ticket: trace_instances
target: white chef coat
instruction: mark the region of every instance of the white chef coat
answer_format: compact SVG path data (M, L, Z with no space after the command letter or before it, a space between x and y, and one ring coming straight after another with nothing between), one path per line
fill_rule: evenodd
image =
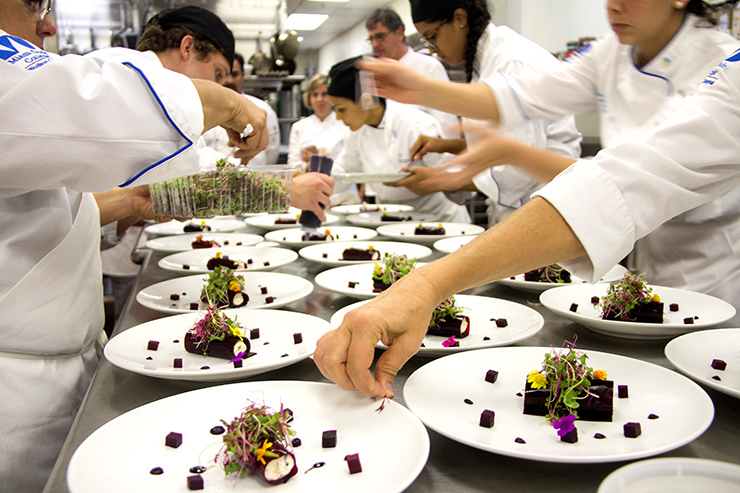
M4 491L41 491L46 481L97 364L93 344L103 331L103 311L99 213L91 192L108 190L118 185L142 184L198 171L198 158L194 143L203 130L203 114L197 91L187 77L163 69L142 53L118 48L97 51L85 56L69 55L59 58L0 30L0 199L0 260L4 269L0 281L0 396L0 478Z
M268 102L251 95L244 94L242 95L266 112L266 127L269 139L267 147L248 161L250 165L260 165L277 164L279 159L279 151L281 139L280 129L277 115ZM206 146L215 150L224 155L227 155L234 149L228 145L229 140L228 133L222 127L217 126L204 133L202 137Z
M306 164L302 159L302 149L312 146L324 151L329 158L336 159L343 147L344 138L350 133L349 128L336 118L333 110L323 121L313 114L292 123L289 141L288 164L297 169L305 170Z
M410 47L406 47L407 51L398 61L412 68L427 77L438 79L444 81L449 81L449 77L446 70L442 64L437 58L417 52ZM446 138L461 138L460 126L458 116L422 106L415 106L434 117L440 122L442 129L442 136Z
M591 161L578 161L536 193L550 202L566 220L585 248L588 256L565 263L576 275L595 281L629 252L636 240L645 236L665 221L687 210L708 202L740 184L740 55L739 50L709 74L695 95L686 98L676 112L649 134L603 150ZM686 273L687 281L713 282L719 291L726 291L740 276L740 262L730 262L711 255L708 244L704 256L708 263L721 265L710 273L704 269ZM721 229L725 235L723 243L736 252L740 245L731 239L737 232L736 222ZM714 289L707 289L713 295Z
M686 96L694 93L707 73L720 61L740 47L740 42L729 35L701 26L704 20L688 14L685 22L667 46L640 70L633 63L631 46L620 44L615 34L611 33L554 71L540 78L513 78L499 74L487 80L499 104L503 126L569 112L581 112L598 109L601 115L602 143L607 147L644 135L673 112ZM637 243L630 262L631 269L645 274L646 279L653 284L692 289L714 295L740 306L740 278L717 282L731 266L740 266L740 258L736 245L740 244L740 188L730 191L713 202L674 218Z
M490 23L478 41L473 68L472 84L499 73L514 77L536 74L544 74L557 69L561 63L543 48L505 26L498 26ZM529 200L530 194L542 185L537 179L513 166L504 165L487 169L476 176L473 181L477 188L488 196L494 208L489 210L489 222L494 223L500 221ZM532 147L543 149L558 155L574 159L580 157L580 146L581 136L576 127L572 115L565 113L546 119L522 120L506 127L506 135ZM476 143L467 135L468 147Z
M395 173L410 162L410 151L411 147L420 134L439 136L441 131L439 122L429 115L413 107L392 101L386 100L386 107L381 123L376 127L365 125L346 137L343 149L333 166L332 173ZM423 196L418 196L406 188L394 188L377 183L373 183L378 203L396 203L412 205L416 211L432 214L441 221L464 223L470 222L469 214L464 206L456 204L445 197L444 193L438 192ZM425 165L431 165L442 157L438 154L427 154L423 159Z

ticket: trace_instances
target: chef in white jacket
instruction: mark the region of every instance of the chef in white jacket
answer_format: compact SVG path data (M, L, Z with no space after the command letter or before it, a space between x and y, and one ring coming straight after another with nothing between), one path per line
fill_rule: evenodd
M265 147L264 114L229 90L209 81L191 79L164 69L139 52L115 48L80 56L59 57L42 51L43 37L53 36L57 29L47 16L51 7L48 2L0 0L0 183L0 249L4 275L0 276L0 453L0 490L12 492L33 492L42 490L97 364L94 346L103 329L102 279L99 250L100 227L103 214L130 214L129 208L99 211L90 192L110 190L117 185L130 187L198 171L198 155L193 143L204 130L220 123L228 127L241 155L249 157ZM256 129L252 137L241 143L238 136L249 122ZM208 65L214 60L192 62Z
M712 200L740 184L740 54L740 50L710 72L695 95L686 99L666 121L646 135L602 151L591 161L578 161L538 192L538 196L514 214L457 251L412 272L370 302L347 314L339 328L328 333L319 340L313 359L324 375L346 389L358 389L367 395L393 397L393 377L419 348L427 328L430 315L439 302L456 293L544 265L563 263L578 276L595 282L633 247L634 242L672 217ZM389 347L375 364L375 375L370 372L378 339Z
M359 71L355 66L357 57L345 60L333 66L329 74L328 83L329 98L338 118L348 126L352 132L345 140L344 147L334 164L331 174L352 173L368 173L383 174L400 172L401 166L410 162L409 148L421 132L440 136L441 129L438 121L429 115L415 108L390 101L379 100L376 106L365 110L357 99L371 97L369 93L356 94L356 82ZM381 184L372 184L379 203L398 203L411 205L417 211L434 215L438 220L447 222L468 223L470 218L466 208L447 199L442 192L421 196L402 188L394 188ZM424 164L432 165L439 155L429 155Z

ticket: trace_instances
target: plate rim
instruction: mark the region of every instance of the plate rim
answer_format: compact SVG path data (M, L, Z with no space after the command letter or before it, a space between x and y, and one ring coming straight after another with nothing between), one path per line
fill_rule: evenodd
M309 261L325 265L337 267L351 265L355 265L363 263L373 263L378 261L371 260L347 261L331 260L323 261L320 259L316 259L305 256L307 251L320 250L323 246L332 245L338 243L346 243L344 242L319 242L303 247L298 252L299 256ZM371 244L374 246L379 244L396 246L399 245L409 245L415 248L424 249L428 252L422 257L415 257L419 260L430 256L435 252L427 246L418 243L391 241L383 240L377 241L371 240L352 240L351 242L361 246L366 246Z
M286 257L293 257L289 260L281 261L275 265L271 265L267 268L263 267L253 267L250 269L236 269L239 273L250 272L269 271L294 262L298 258L297 253L293 250L281 247L274 247L251 245L253 246L229 246L215 249L211 248L207 249L195 249L172 253L161 258L157 263L159 267L167 271L183 273L188 272L201 273L199 274L211 272L208 270L204 270L182 269L184 268L176 269L168 265L164 262L174 256L201 251L206 251L217 250L227 253L225 254L238 253L236 250L256 249L267 251L279 250L282 255L285 252Z
M174 241L173 238L181 239L184 238L194 238L203 233L187 233L180 235L174 235L162 236L155 238L146 240L145 247L151 250L164 253L175 253L185 251L193 250L192 248L178 249L165 249L161 247L158 247L158 243L165 241ZM262 241L264 241L264 236L251 233L242 233L216 232L206 234L206 236L221 236L225 235L230 239L232 238L243 237L241 241L248 241L252 243L246 245L232 245L235 246L253 246ZM213 248L221 248L219 247L210 247ZM187 242L187 240L182 241Z

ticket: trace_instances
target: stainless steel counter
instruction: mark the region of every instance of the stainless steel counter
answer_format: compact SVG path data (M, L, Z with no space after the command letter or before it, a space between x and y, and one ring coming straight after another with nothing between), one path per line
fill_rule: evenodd
M626 462L586 465L533 462L485 452L460 444L430 430L431 448L428 463L417 479L406 491L410 492L541 491L596 491L602 479ZM120 369L102 360L44 492L49 493L67 492L66 470L73 452L91 433L112 419L137 407L169 396L218 384L174 381L147 377ZM603 351L635 358L671 368L663 353L666 341L643 341L619 339L601 335L553 314L538 304L538 295L516 291L496 283L465 292L469 294L486 295L528 304L545 317L545 327L537 334L516 346L558 346L578 334L578 349ZM740 400L705 387L715 406L714 422L702 437L661 457L694 457L718 460L740 464L738 445L740 441ZM335 311L358 300L329 292L317 286L307 298L282 308L315 315L328 320ZM309 358L294 365L244 380L299 380L327 382ZM115 328L114 335L141 323L166 316L139 305L132 294ZM157 262L163 255L152 251L145 260L133 291L135 293L147 286L177 276L158 267ZM407 363L393 383L397 401L404 405L402 389L409 375L432 358L416 356ZM276 270L310 279L327 267L299 259L295 262ZM245 227L244 232L261 233ZM441 255L435 251L434 259Z

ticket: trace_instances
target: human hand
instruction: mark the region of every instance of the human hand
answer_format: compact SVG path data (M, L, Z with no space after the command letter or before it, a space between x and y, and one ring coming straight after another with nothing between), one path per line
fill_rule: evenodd
M301 149L301 158L304 162L308 163L310 160L311 156L315 154L319 154L319 151L315 145L312 145Z
M326 221L326 215L324 209L331 204L331 198L335 181L331 176L315 172L294 176L293 181L291 195L291 205L302 210L309 210L315 213L322 221Z
M425 154L432 153L437 153L446 152L440 145L441 138L425 135L419 135L411 148L410 153L412 161L417 161L422 159Z
M411 191L417 195L425 195L443 190L433 186L429 186L428 179L441 173L438 169L422 166L415 166L411 167L401 167L402 171L410 173L410 176L401 179L394 182L382 183L390 187L404 187ZM436 186L444 185L444 181L437 180L431 183ZM447 173L442 173L446 175Z

